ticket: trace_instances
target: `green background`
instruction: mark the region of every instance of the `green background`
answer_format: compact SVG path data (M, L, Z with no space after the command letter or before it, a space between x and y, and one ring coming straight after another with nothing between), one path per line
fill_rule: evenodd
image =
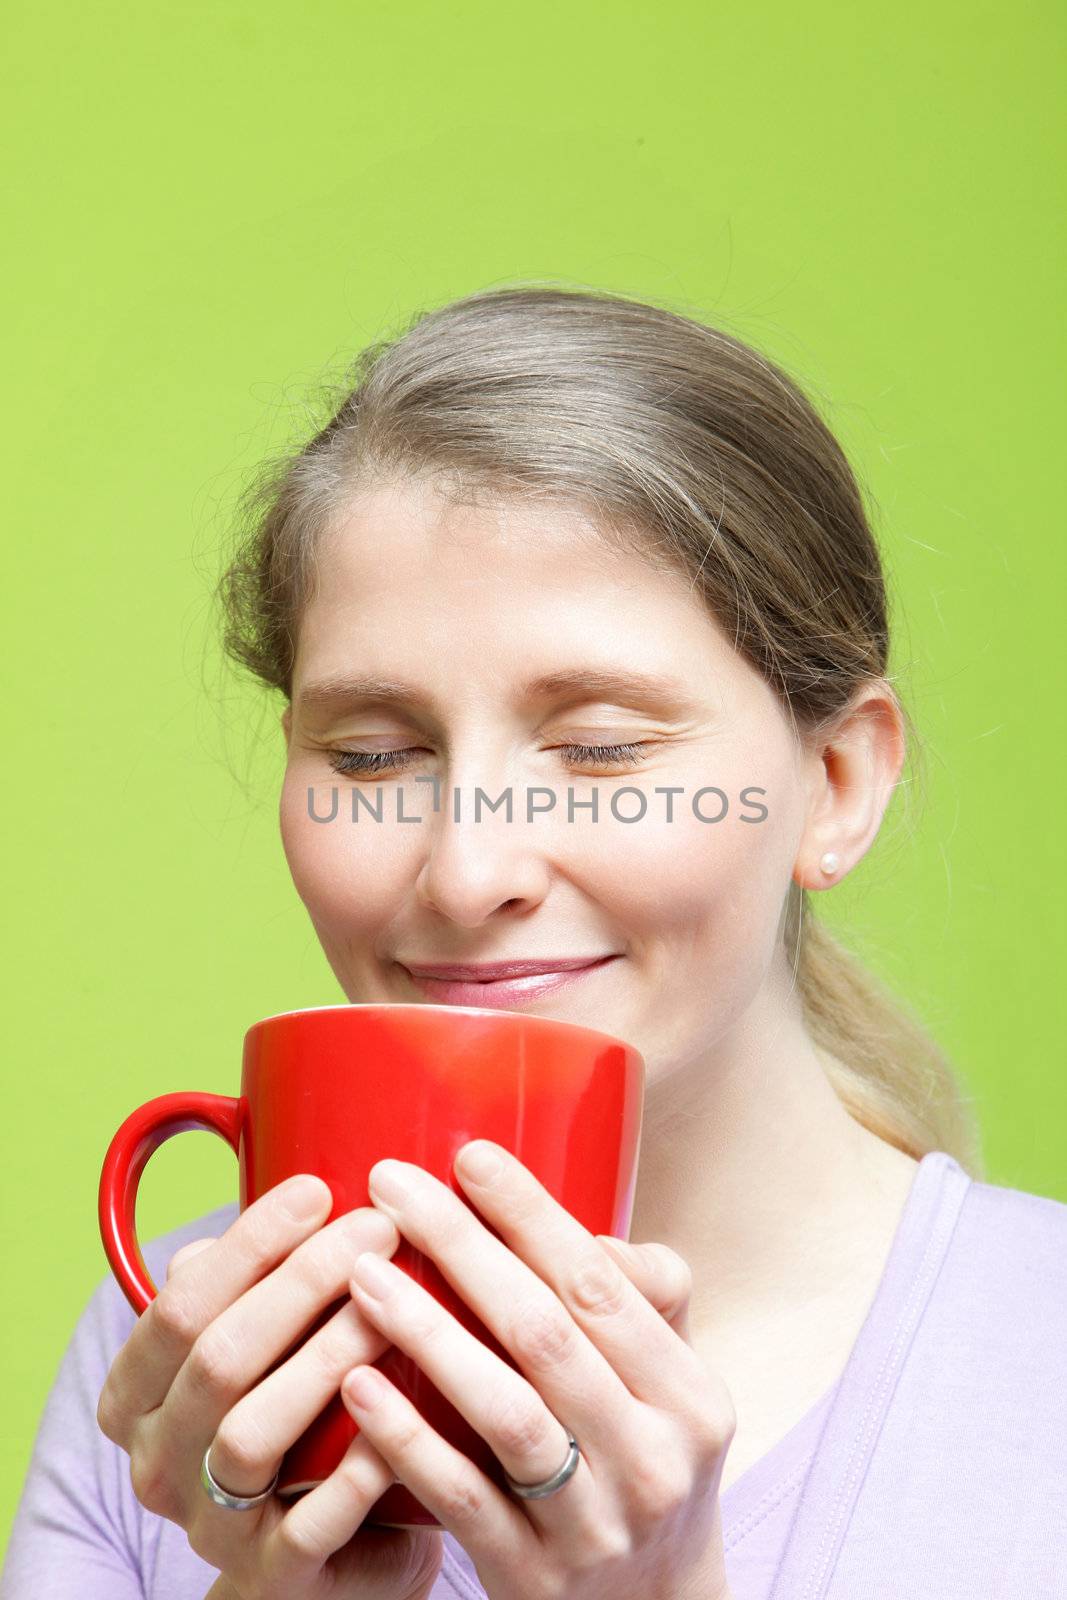
M821 909L922 1012L979 1103L990 1180L1066 1199L1064 1047L1062 540L1061 471L1064 426L1062 26L1056 5L838 4L546 4L514 10L490 3L48 4L8 9L0 111L7 162L6 570L7 976L3 1518L13 1513L41 1407L76 1317L106 1268L96 1224L96 1182L110 1135L131 1108L166 1090L235 1090L243 1029L265 1013L342 999L289 880L276 830L282 739L267 699L223 672L213 641L210 595L234 497L263 455L312 429L316 386L331 370L419 308L517 278L548 278L650 298L726 326L785 363L822 405L876 503L896 616L896 669L929 751L926 796L911 811L896 801L874 851ZM237 1196L235 1163L220 1140L173 1140L151 1162L138 1211L144 1239Z

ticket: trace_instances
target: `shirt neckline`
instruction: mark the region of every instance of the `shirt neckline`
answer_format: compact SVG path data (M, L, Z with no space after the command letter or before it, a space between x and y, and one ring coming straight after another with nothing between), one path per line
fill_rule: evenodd
M877 1446L902 1371L937 1283L973 1180L947 1151L933 1151L925 1157L916 1176L879 1288L843 1373L803 1485L769 1600L824 1600L871 1460Z
M940 1185L946 1162L956 1165L944 1151L927 1152L917 1163L881 1274L863 1322L839 1376L781 1438L722 1491L720 1501L724 1541L727 1549L739 1542L791 1489L798 1488L816 1451L833 1404L857 1364L857 1353L867 1342L867 1329L879 1314L886 1297L887 1284L895 1283L903 1261L913 1252L918 1242L915 1220L926 1214L928 1198Z

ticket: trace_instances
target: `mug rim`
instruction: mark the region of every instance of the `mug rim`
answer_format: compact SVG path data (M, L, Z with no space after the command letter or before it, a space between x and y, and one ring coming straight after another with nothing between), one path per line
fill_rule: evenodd
M247 1028L245 1034L246 1040L257 1029L286 1018L328 1011L351 1011L367 1009L417 1012L455 1012L482 1017L516 1019L523 1022L545 1023L618 1045L634 1054L642 1064L644 1059L636 1045L604 1030L562 1019L544 1017L486 1007L460 1006L413 1002L380 1002L334 1003L316 1006L294 1008L258 1019Z

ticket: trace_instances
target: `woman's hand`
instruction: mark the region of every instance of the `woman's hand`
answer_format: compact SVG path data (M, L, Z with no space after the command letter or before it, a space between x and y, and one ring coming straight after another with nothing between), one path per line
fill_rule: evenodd
M194 1551L223 1574L210 1594L220 1600L426 1600L444 1555L439 1529L357 1531L375 1502L394 1481L394 1473L366 1437L357 1437L331 1476L291 1505L275 1495L259 1507L238 1511L216 1506L200 1484L200 1464L209 1444L215 1481L237 1495L254 1495L271 1482L284 1454L333 1398L352 1365L376 1361L390 1342L364 1319L348 1296L348 1279L356 1256L368 1251L391 1255L400 1242L396 1227L372 1206L352 1211L323 1226L333 1201L322 1179L307 1177L277 1186L248 1206L219 1239L193 1242L171 1258L166 1284L137 1322L111 1366L99 1399L97 1419L103 1433L129 1453L132 1487L142 1506L182 1526ZM269 1372L323 1311L340 1299L345 1303L294 1354ZM294 1202L300 1182L310 1191L310 1207Z
M504 1493L467 1458L442 1439L379 1370L362 1364L340 1391L356 1422L397 1476L466 1549L491 1600L723 1600L727 1595L719 1506L720 1475L736 1422L724 1383L706 1369L688 1342L687 1314L692 1275L683 1259L663 1244L638 1246L629 1266L574 1219L515 1157L481 1139L460 1152L454 1169L465 1193L501 1237L493 1235L450 1188L416 1165L388 1160L371 1169L370 1198L437 1268L517 1363L518 1373L469 1332L427 1292L392 1264L369 1254L357 1263L351 1285L355 1302L390 1342L409 1355L484 1439L509 1476L524 1484L552 1477L568 1456L568 1426L582 1449L577 1471L551 1496L527 1501ZM500 1170L475 1177L464 1156L495 1151Z

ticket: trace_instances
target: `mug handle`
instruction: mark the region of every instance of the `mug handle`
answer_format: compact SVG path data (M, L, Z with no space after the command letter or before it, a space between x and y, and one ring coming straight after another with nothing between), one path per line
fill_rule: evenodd
M181 1131L204 1130L220 1135L239 1157L247 1106L246 1099L198 1092L179 1092L156 1097L133 1112L115 1133L104 1160L98 1192L98 1218L104 1250L113 1273L134 1311L141 1316L159 1292L146 1270L136 1231L135 1211L139 1180L150 1157L161 1144Z

